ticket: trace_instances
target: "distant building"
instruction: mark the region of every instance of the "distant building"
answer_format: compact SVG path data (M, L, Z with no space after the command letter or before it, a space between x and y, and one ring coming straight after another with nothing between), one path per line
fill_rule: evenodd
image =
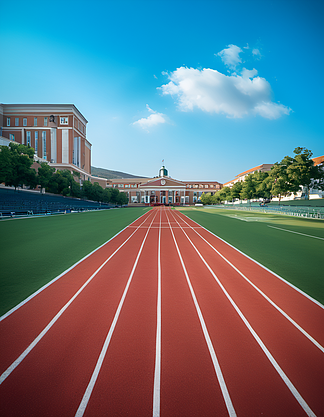
M81 181L91 179L91 144L86 137L86 130L87 120L73 104L0 104L0 132L1 144L7 144L9 141L32 146L35 150L35 160L40 162L47 161L49 165L58 169L68 169L80 173Z
M151 179L145 178L138 178L116 179L107 180L107 187L111 187L118 188L118 190L127 194L130 203L159 204L192 204L196 203L203 193L209 193L213 194L222 188L222 184L216 181L182 181L174 179L169 176L166 168L163 165L159 171L159 176Z
M239 182L244 181L247 175L257 172L265 172L270 171L273 165L274 164L262 164L260 165L243 172L239 174L232 180L223 184L224 187L230 187L230 188L237 182Z

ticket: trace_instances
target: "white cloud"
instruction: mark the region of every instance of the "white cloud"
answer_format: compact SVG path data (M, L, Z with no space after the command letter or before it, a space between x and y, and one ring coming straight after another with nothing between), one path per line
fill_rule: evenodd
M252 50L252 55L256 58L260 59L262 56L260 51L258 50L260 49L256 49L256 48Z
M148 128L166 122L166 116L151 109L148 104L146 106L148 110L152 114L146 118L142 118L137 121L132 124L134 125L138 125L143 129L148 131Z
M222 60L226 66L232 69L235 69L242 61L239 55L242 51L242 49L235 45L232 44L227 46L229 47L224 49L223 50L216 54L214 55L219 56L220 56Z
M228 117L240 118L244 116L253 115L257 114L265 118L272 119L276 119L285 114L289 114L291 109L281 104L277 104L271 101L272 90L268 81L261 77L257 76L257 70L251 70L243 69L241 76L237 74L226 75L212 69L204 69L200 70L192 68L180 67L168 75L170 82L159 87L164 95L171 95L177 99L180 111L191 111L198 108L205 112L214 113L220 113L224 114Z

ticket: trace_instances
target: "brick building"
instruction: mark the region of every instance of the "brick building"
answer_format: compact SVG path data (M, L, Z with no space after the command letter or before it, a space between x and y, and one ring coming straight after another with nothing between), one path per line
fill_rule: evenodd
M25 145L29 145L35 149L35 160L41 161L46 161L52 166L58 169L68 169L76 171L80 173L81 180L91 179L91 144L86 137L86 130L87 120L73 104L0 104L0 135L3 141L13 141Z
M119 191L127 193L129 201L129 203L162 204L195 204L203 193L214 193L222 188L222 184L216 181L182 181L174 179L168 176L168 172L164 166L162 166L157 177L153 178L137 178L117 179L107 180L107 187L119 188Z

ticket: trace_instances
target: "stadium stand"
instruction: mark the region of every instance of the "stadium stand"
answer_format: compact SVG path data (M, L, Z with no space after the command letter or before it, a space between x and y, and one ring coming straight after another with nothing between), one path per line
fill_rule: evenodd
M49 194L41 194L41 192L17 190L0 187L0 217L28 215L47 214L62 213L74 211L79 211L105 209L115 207L110 204L102 203L57 195Z

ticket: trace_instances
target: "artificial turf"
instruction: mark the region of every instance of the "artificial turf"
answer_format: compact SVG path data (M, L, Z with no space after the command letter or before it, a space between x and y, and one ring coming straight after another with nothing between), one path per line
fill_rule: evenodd
M0 316L16 305L92 251L104 243L148 210L148 208L140 207L136 208L124 208L82 213L75 213L63 215L4 220L0 221L0 251L1 255L0 272Z
M273 214L267 214L235 210L194 208L180 209L183 213L210 231L299 288L315 299L324 304L324 220L299 218ZM279 229L285 229L290 231L285 231Z

